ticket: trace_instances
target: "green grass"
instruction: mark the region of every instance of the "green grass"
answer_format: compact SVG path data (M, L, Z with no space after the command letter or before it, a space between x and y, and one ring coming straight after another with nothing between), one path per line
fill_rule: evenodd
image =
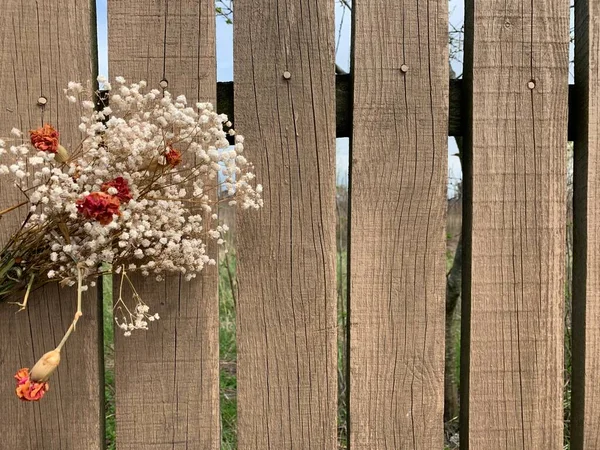
M346 332L347 306L347 252L344 250L337 252L336 270L337 282L337 306L338 332L338 424L338 450L348 449L348 438L347 377L347 336Z
M105 441L107 450L116 450L115 438L116 436L115 427L115 393L114 370L114 331L112 315L112 277L103 277L102 285L103 291L103 319L104 341L105 379Z
M220 398L222 430L221 435L221 450L234 450L237 446L237 394L236 361L237 357L235 307L235 281L236 259L234 255L230 254L223 257L219 267L219 309L220 327L219 332L220 354Z

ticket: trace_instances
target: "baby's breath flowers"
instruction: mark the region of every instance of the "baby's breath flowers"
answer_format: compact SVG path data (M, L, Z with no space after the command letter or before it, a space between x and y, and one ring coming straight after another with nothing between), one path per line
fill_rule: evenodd
M27 140L20 130L13 129L10 138L0 142L0 175L12 176L24 200L0 211L0 216L20 208L29 208L23 224L0 252L0 299L24 292L20 307L25 309L32 290L46 283L57 282L64 286L78 285L78 309L72 324L58 348L53 351L59 352L81 315L81 294L107 269L121 275L121 282L130 283L134 298L127 300L120 297L115 304L115 321L127 336L134 330L147 329L149 323L158 319L138 295L128 275L134 271L161 280L168 273L177 273L190 280L207 265L215 264L215 255L209 255L207 243L211 240L222 246L227 226L217 221L216 208L221 201L244 208L260 208L262 187L256 184L251 165L244 156L243 137L236 134L226 116L217 114L210 103L188 104L184 96L173 97L168 91L147 88L145 81L128 85L122 77L117 77L109 96L109 104L97 109L89 99L94 94L78 83L70 82L65 92L70 103L80 102L83 113L78 129L82 136L80 144L68 149L59 142L60 131L48 124L30 132ZM25 386L29 375L19 371L18 386ZM41 398L45 386L29 396ZM235 140L231 147L227 138ZM107 86L106 79L98 79Z
M119 296L114 305L115 316L114 316L117 326L124 331L124 336L131 336L131 332L135 330L148 330L148 322L152 322L160 319L159 313L150 314L148 305L144 303L127 274L126 270L123 266L120 271L120 275L121 279L119 287ZM133 299L136 303L132 312L123 299L123 289L124 281L126 280L133 293Z

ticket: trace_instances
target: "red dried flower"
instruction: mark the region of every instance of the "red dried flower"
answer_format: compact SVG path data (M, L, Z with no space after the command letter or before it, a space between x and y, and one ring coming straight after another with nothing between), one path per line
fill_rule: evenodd
M114 188L117 190L117 194L112 194L119 199L121 203L125 203L129 202L132 198L127 180L122 177L118 177L110 181L103 183L101 187L101 190L108 193L109 188Z
M41 151L53 153L57 153L58 149L59 141L58 142L59 135L58 131L54 129L51 125L45 124L44 126L35 130L30 130L30 137L32 145L37 149Z
M37 401L41 399L49 389L49 382L35 382L30 379L29 371L27 368L23 368L16 372L14 377L17 381L16 394L22 401Z
M175 167L180 164L182 160L181 156L181 152L174 148L170 146L168 146L166 150L165 156L167 164L173 167Z
M79 199L76 204L79 212L89 219L93 219L98 221L103 225L109 224L113 219L113 215L120 215L121 213L119 209L120 205L119 197L102 192L93 192L82 199Z

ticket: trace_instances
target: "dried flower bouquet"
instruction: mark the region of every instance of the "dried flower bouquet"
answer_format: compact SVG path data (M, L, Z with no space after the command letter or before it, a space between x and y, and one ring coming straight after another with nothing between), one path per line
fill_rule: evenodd
M47 283L57 282L64 286L77 286L77 309L72 323L57 348L45 354L31 369L20 369L16 375L18 397L24 400L39 400L48 389L48 378L60 363L60 352L81 315L82 294L102 273L111 272L120 275L120 286L127 282L133 290L133 299L117 298L114 312L116 324L127 336L137 329L147 329L149 322L159 319L158 314L152 314L137 293L127 273L136 272L161 280L166 274L177 273L191 280L206 265L216 264L206 245L211 239L222 245L227 226L218 222L216 212L217 202L224 201L244 208L260 208L262 187L256 184L252 168L243 155L243 137L236 134L226 116L217 114L209 102L188 106L185 96L173 97L169 92L155 89L147 90L144 81L128 85L122 77L117 77L113 90L105 79L99 79L110 92L108 105L97 109L91 99L93 94L78 83L70 82L65 92L70 103L80 102L84 113L78 128L84 138L75 148L68 149L61 145L59 132L48 123L24 136L20 130L13 129L11 138L0 142L0 174L13 177L23 197L23 201L0 211L0 215L26 210L23 223L0 252L0 300L23 295L16 304L25 309L32 290ZM235 136L235 145L230 147L227 135Z

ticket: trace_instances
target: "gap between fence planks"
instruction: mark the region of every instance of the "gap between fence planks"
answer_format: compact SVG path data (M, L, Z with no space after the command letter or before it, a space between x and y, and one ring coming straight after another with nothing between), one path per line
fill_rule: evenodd
M115 333L116 425L117 447L125 449L188 449L217 450L220 443L218 321L218 274L215 266L207 266L197 280L186 282L178 276L171 276L161 283L140 276L135 278L136 287L153 312L160 313L160 321L151 324L148 333L136 333L125 339L119 329ZM190 105L200 101L216 103L215 15L214 0L151 1L111 0L108 4L109 48L109 65L112 77L123 76L129 81L146 80L151 87L158 87L161 80L167 79L169 91L176 95L185 94ZM120 277L114 276L114 287L118 289ZM216 248L211 245L210 252L216 255Z
M337 387L335 233L335 135L334 18L333 3L316 0L236 0L234 47L236 126L246 139L249 159L254 162L258 179L264 184L264 208L259 211L239 212L237 229L238 275L237 335L238 341L238 449L243 450L336 449Z
M473 450L520 450L533 449L556 450L563 448L563 345L566 155L567 143L569 4L561 0L504 3L491 0L471 0L466 2L465 79L467 119L465 182L465 267L463 288L461 394L461 448Z
M576 131L574 151L574 244L573 267L573 339L571 445L571 450L596 450L600 445L600 305L598 301L600 286L600 237L599 233L600 211L599 207L600 159L600 93L598 89L600 82L600 7L596 1L578 0L575 4L575 33L577 37L575 49L575 78L578 106L576 110L578 127Z
M448 5L446 0L428 1L409 0L399 3L385 3L375 0L366 0L353 5L354 33L354 101L353 142L350 183L351 201L349 330L350 334L350 441L352 450L429 450L443 447L443 398L445 298L445 222L447 172L448 72L447 33Z
M76 290L53 284L32 293L27 310L16 314L18 306L0 303L0 401L3 419L0 423L1 448L59 450L100 449L103 444L103 367L101 363L102 344L100 311L96 292L93 288L84 294L83 314L76 331L64 348L60 367L50 380L50 390L40 403L22 403L15 394L14 372L23 367L30 367L45 353L55 348L73 319L76 308ZM4 0L0 19L0 138L9 137L12 126L22 129L27 140L29 130L48 122L60 131L61 143L68 149L78 144L81 136L77 129L82 109L67 102L63 90L69 81L85 81L95 79L97 57L96 48L95 9L92 1L66 0ZM1 217L0 240L1 246L20 225L24 210ZM4 208L24 199L8 178L0 179L0 201ZM43 112L37 104L39 96L46 96L47 102Z

